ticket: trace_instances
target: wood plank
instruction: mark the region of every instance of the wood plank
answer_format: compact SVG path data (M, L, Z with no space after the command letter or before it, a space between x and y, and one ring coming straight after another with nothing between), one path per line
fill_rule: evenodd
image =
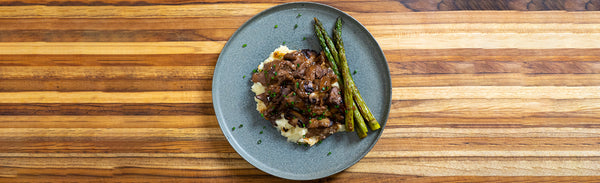
M367 182L379 181L384 182L393 182L400 181L410 183L437 182L495 182L502 183L525 182L554 182L559 183L582 182L593 182L599 178L596 176L440 176L438 177L374 173L366 173L354 172L352 173L339 173L323 179L321 181L334 182L348 182L352 181ZM81 173L60 173L63 172L78 172L77 170L67 169L61 169L53 172L61 176L47 175L41 175L37 173L24 173L17 178L4 178L0 177L0 180L5 180L11 182L19 181L34 182L62 182L71 181L82 182L91 179L113 182L135 182L141 179L160 182L162 181L166 182L173 181L174 177L164 176L142 175L132 173L115 175L108 177L89 176L81 175ZM258 183L265 182L289 182L289 180L283 179L269 175L257 169L249 170L244 169L240 170L234 170L206 171L211 176L202 177L192 171L186 170L174 170L160 169L165 172L184 173L188 176L180 175L176 178L178 182L198 182L198 178L208 181L220 181L224 180L254 182ZM23 168L15 168L10 171L20 170L24 172L36 171ZM219 177L214 175L221 171L224 171L228 173ZM88 172L100 171L98 170L84 170Z
M39 116L72 115L80 116L81 115L87 116L112 115L164 115L168 116L177 115L215 115L214 110L211 103L193 103L189 104L179 103L174 104L164 103L147 103L143 104L137 103L130 104L124 103L76 103L72 104L66 103L38 103L16 104L6 104L0 103L0 115L9 115L28 116L35 115Z
M33 55L29 54L22 55L16 54L12 54L10 55L3 55L0 59L0 66L213 66L216 64L219 54L151 54L147 55L139 54L125 55L127 54L110 55L102 54L98 55L90 54L59 54L61 55L53 54L48 55L40 54Z
M521 176L544 175L575 175L586 176L597 175L595 170L599 166L597 158L583 159L564 159L564 163L559 159L523 158L529 161L523 161L523 159L505 158L500 158L488 162L475 159L455 158L432 158L434 159L420 158L413 159L411 158L386 158L382 160L389 161L389 166L385 167L380 166L381 159L365 159L360 163L350 168L345 172L352 173L366 173L368 169L370 171L385 174L397 174L427 176L461 175L466 176L491 176L498 175L493 172L501 172L506 175ZM54 168L65 167L83 169L91 169L118 170L128 172L137 170L128 170L128 167L143 168L172 167L167 164L181 164L185 170L219 170L228 167L235 167L235 169L248 169L252 166L240 159L200 159L178 158L157 158L152 161L142 158L122 158L107 160L108 159L64 158L57 159L53 158L15 158L9 161L3 158L0 161L10 167L16 166L18 161L19 168ZM527 162L533 162L539 166L534 168ZM105 172L104 176L109 176L113 174L112 171ZM496 167L504 167L501 171ZM103 164L98 168L97 164Z
M100 80L121 79L136 79L140 80L149 79L172 80L181 79L187 80L198 79L208 79L212 80L212 75L214 71L214 66L35 66L31 67L9 66L4 67L0 67L0 79L28 79L35 80L40 79L44 80L55 79L62 79L66 80L77 79ZM241 79L243 74L239 74Z
M386 125L386 129L395 128L431 127L452 128L528 128L551 127L562 128L566 127L579 128L600 128L600 119L596 116L578 117L565 115L556 117L538 116L524 115L516 117L468 117L464 116L444 117L440 117L440 115L425 115L413 117L405 117L396 112L395 113L391 113Z
M212 96L211 91L158 91L136 92L98 92L94 91L78 92L34 91L28 92L0 92L0 103L149 103L153 102L160 103L212 103Z
M58 43L46 42L0 42L0 55L31 54L53 54L57 55L70 54L137 54L142 54L146 55L151 54L196 54L219 53L225 44L223 41L197 41L195 42L122 42L62 42Z
M392 87L418 87L441 86L600 86L600 77L596 74L533 74L511 73L484 73L480 74L429 74L407 75L392 75Z
M33 127L40 128L218 128L219 126L215 115L179 116L111 116L12 116L0 115L0 128L29 128Z
M210 91L212 87L212 80L208 79L200 79L196 80L192 79L163 79L161 78L149 79L69 79L10 79L0 80L0 92L40 91L60 91L64 92L81 91L92 91L115 92L129 92L152 91Z
M184 29L176 30L172 29L160 30L96 30L92 29L84 30L50 30L46 29L38 30L0 30L0 42L155 42L178 41L227 41L236 29L230 28L223 29Z
M586 87L549 86L524 87L522 86L454 86L450 87L404 87L392 88L392 100L408 100L431 99L469 99L484 98L488 99L499 98L540 99L538 98L561 99L589 99L600 98L600 86Z
M505 86L470 86L458 87L411 87L393 88L392 100L411 100L434 99L541 99L600 99L600 87L561 87L557 86L537 87ZM212 96L210 91L158 91L136 92L98 92L94 91L78 92L33 91L31 92L0 92L0 103L104 103L148 103L152 102L161 103L212 103Z
M227 4L196 4L173 6L164 5L150 6L76 6L72 7L66 6L12 6L0 7L0 17L9 18L137 18L141 17L148 18L163 18L167 17L171 18L184 17L208 17L231 16L251 16L278 4L268 3L253 3L251 7L244 3L236 4L232 2Z

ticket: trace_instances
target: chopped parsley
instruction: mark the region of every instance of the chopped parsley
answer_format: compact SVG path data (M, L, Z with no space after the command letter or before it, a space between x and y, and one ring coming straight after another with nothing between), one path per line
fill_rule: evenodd
M357 72L358 71L354 70L353 75L357 74Z
M261 144L262 142L262 140L258 140L257 143L257 144Z
M299 12L297 16L298 17L302 16Z
M295 30L298 26L298 24L295 24L294 28Z
M263 134L263 131L260 131L259 134Z
M264 114L261 113L261 117L265 118L264 117Z
M232 131L233 131L237 128L234 127L232 127Z
M253 73L257 73L258 72L256 68L255 70L254 68Z
M276 72L274 72L274 74L276 77L278 73Z
M284 41L281 43L284 45L287 43Z
M301 64L297 64L297 67L301 66L299 65Z
M322 142L322 140L321 140L317 142L317 144L321 144Z
M247 47L247 44L243 44L242 47L243 48Z
M263 129L267 128L265 127L267 126L263 126Z
M296 103L293 101L290 103L293 105Z
M240 123L239 128L242 128L243 126L243 124L241 124Z
M299 82L296 82L296 88L299 88Z
M243 78L247 77L245 76L247 75L243 75Z
M271 75L271 79L274 79L273 75L272 77Z
M274 28L278 28L278 25L274 25Z
M329 152L328 152L327 156L331 155L333 153Z
M293 95L294 96L297 94L294 92Z
M303 40L306 40L306 37L303 37Z

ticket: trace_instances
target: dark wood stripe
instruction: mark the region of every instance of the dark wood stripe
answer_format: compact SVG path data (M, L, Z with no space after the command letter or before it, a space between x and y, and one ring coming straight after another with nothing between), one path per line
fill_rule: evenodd
M63 30L79 30L83 28L87 30L127 30L131 31L144 30L166 30L170 29L177 30L224 29L236 29L251 17L249 16L242 16L238 17L208 17L186 18L110 18L106 19L84 18L29 18L25 19L11 18L0 19L0 25L6 25L0 27L0 30L52 30L56 31Z
M179 104L155 103L129 104L112 104L108 103L104 104L92 103L78 103L74 104L66 103L60 104L46 103L9 104L2 103L0 106L0 115L35 115L39 116L50 115L86 115L90 116L99 115L214 115L214 111L211 103L205 104L201 103L189 104L177 103Z
M429 74L407 75L392 75L392 87L412 87L435 86L600 86L600 76L597 74L532 74L510 73L501 73L493 74L488 73L484 74Z
M188 30L190 29L178 30L171 29L165 30L44 30L46 29L38 30L4 30L0 31L0 42L154 42L177 41L226 41L234 33L236 29L227 28L225 29L206 29Z
M392 75L404 75L427 74L475 74L498 73L513 73L536 74L600 74L600 61L578 62L548 61L525 62L517 61L476 61L472 62L456 61L421 61L419 62L388 62Z
M0 153L236 153L229 143L223 137L216 139L186 140L182 141L175 138L166 137L161 139L158 137L139 137L134 140L116 136L112 137L96 137L92 136L86 137L59 137L48 135L48 136L4 138L0 140ZM400 150L421 151L435 151L441 149L448 151L473 151L484 150L491 151L496 150L503 151L507 149L518 150L558 151L563 150L592 151L600 148L600 138L551 138L545 137L531 138L521 137L517 138L509 137L500 137L496 138L486 137L419 138L388 138L384 135L378 142L372 151L396 151Z
M84 138L70 138L74 141L63 141L48 136L54 141L28 141L24 140L14 141L0 141L0 152L5 153L92 153L236 153L229 143L224 138L217 140L210 140L204 139L200 140L180 141L173 140L169 141L165 141L146 139L149 141L135 141L114 139L102 140L98 139L96 140L83 142ZM77 139L81 141L77 143Z
M563 128L567 127L576 128L600 128L600 117L593 116L591 117L547 117L543 116L511 117L465 117L461 116L457 117L437 117L433 116L415 117L400 117L395 113L391 113L386 125L386 129L399 128L412 128L429 127L452 128L522 128L536 128L540 127L557 128Z
M214 66L218 59L219 53L213 54L168 54L146 55L2 55L0 58L0 67L3 66Z
M419 150L436 151L442 149L447 151L490 150L499 150L503 151L507 149L514 150L562 150L579 150L577 151L594 150L600 148L600 138L525 138L503 137L499 138L479 137L466 138L462 137L444 138L386 138L384 134L372 151L386 151L409 150Z
M116 79L99 80L77 79L68 79L46 80L26 79L18 80L8 79L4 80L0 80L0 92L34 91L62 91L66 92L71 91L94 91L117 92L129 92L152 91L208 91L212 89L212 80L207 79L189 80L164 80L157 78L155 79L142 80Z
M503 183L526 182L549 182L560 183L583 182L594 182L600 178L596 176L437 176L439 177L378 173L366 173L350 172L348 173L340 173L315 181L322 182L338 182L338 183L355 181L360 182L396 182L401 181L407 183L438 182L490 182ZM140 180L146 180L154 182L171 182L175 177L154 175L141 175L143 171L118 171L125 168L117 168L116 172L124 172L122 173L111 173L107 174L106 170L98 169L75 169L67 168L46 172L45 169L35 169L17 167L10 169L16 172L20 172L18 178L10 177L4 178L0 177L0 181L15 182L85 182L91 179L99 179L110 182L137 182ZM246 181L257 182L278 182L287 183L292 181L272 176L267 174L257 169L241 169L210 171L212 170L200 170L207 173L206 177L192 170L178 169L174 170L157 168L158 171L165 173L181 173L186 175L177 175L177 182L187 183L188 182L198 182L200 177L202 181L213 182L225 181L238 182L242 182ZM227 175L219 176L215 176L213 176L221 171L225 171ZM104 175L99 177L97 174Z

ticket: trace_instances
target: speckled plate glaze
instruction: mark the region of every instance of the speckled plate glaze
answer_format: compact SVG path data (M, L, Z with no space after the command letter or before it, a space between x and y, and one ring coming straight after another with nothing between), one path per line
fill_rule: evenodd
M326 177L344 170L355 164L369 152L380 137L386 124L391 103L391 82L389 69L384 54L374 38L360 23L347 14L333 7L317 3L298 2L282 4L268 9L258 14L242 25L233 35L224 47L217 62L213 78L212 93L215 112L222 131L233 148L246 160L259 169L275 176L295 180L308 180ZM343 35L350 71L356 70L355 81L363 97L382 127L379 131L369 131L368 137L360 140L355 132L343 132L332 135L321 143L311 147L302 146L289 142L257 112L253 94L250 89L252 71L276 48L284 43L291 49L306 49L321 50L317 40L313 34L313 17L317 17L323 22L326 29L331 33L336 17L342 17L344 22Z

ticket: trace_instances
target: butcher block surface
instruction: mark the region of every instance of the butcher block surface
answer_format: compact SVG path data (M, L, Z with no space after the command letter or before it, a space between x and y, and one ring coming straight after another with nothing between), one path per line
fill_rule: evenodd
M261 11L288 1L142 0L81 0L69 1L22 0L0 2L0 135L0 182L117 181L123 182L152 181L178 182L221 181L288 182L258 170L239 156L229 144L220 129L212 105L211 87L213 71L221 50L229 38L244 22ZM540 181L563 182L599 180L600 171L600 14L598 1L547 1L395 0L346 0L320 2L345 11L367 27L384 50L392 79L392 106L382 137L366 157L347 170L321 180L339 182L411 181L415 182ZM368 74L357 69L356 77Z

